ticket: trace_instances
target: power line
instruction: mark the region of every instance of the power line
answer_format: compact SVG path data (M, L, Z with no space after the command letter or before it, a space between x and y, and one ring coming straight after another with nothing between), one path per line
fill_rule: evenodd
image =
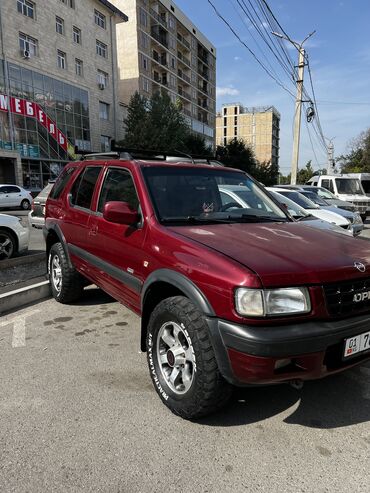
M271 78L281 87L294 98L294 94L278 80L264 64L260 60L257 56L249 47L240 37L239 35L226 19L222 16L215 6L211 0L207 0L212 7L217 16L226 24L229 29L242 45L244 46L257 62L269 76Z

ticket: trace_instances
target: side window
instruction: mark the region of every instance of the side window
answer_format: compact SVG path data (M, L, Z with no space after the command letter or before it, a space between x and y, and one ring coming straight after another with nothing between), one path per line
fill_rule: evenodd
M52 189L50 194L50 198L55 199L59 198L60 195L67 185L72 174L75 170L77 168L71 167L70 168L63 170Z
M321 186L325 188L333 193L334 193L334 190L332 180L328 179L324 180L322 180L322 182Z
M5 194L7 189L5 188L7 187L0 187L0 193L4 193Z
M92 197L97 180L101 170L101 166L94 166L92 167L86 167L85 171L78 177L72 188L71 193L71 204L86 209L90 209Z
M98 206L98 211L102 213L105 203L112 201L118 201L127 202L134 210L138 210L139 202L133 180L128 171L122 169L110 168L107 173L100 194Z
M8 193L20 193L20 189L18 187L14 186L9 186L8 189Z

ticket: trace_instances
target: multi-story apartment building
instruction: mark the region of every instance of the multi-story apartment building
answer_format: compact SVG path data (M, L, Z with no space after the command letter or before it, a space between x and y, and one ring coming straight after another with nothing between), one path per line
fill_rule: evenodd
M217 114L216 123L216 141L217 145L224 145L235 137L242 140L252 148L259 163L269 163L278 165L279 159L279 147L280 113L272 106L247 108L239 103L230 103L222 106L222 110Z
M111 0L115 5L124 9L129 18L128 23L117 25L117 42L120 85L120 100L127 104L132 94L136 91L149 98L155 91L167 92L173 102L179 102L192 130L204 137L208 145L214 146L215 136L216 90L216 49L180 9L171 0Z
M111 138L121 138L122 118L119 114L116 45L116 26L127 20L127 16L108 0L0 0L0 183L17 183L33 189L41 188L47 179L58 174L64 163L74 156L74 146L87 150L109 150Z

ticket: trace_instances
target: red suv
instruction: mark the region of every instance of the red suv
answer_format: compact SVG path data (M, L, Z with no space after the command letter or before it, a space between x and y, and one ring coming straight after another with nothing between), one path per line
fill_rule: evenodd
M344 370L368 359L370 355L370 245L364 240L313 228L292 218L260 184L240 170L190 163L138 160L96 156L66 166L53 188L46 204L46 223L44 229L47 248L48 267L53 295L58 302L67 303L77 300L86 284L94 283L141 317L141 349L147 352L149 370L155 389L164 403L175 413L190 420L208 414L223 405L230 396L232 385L269 384L315 379ZM244 188L243 199L249 207L243 209L220 191L221 185L237 185Z

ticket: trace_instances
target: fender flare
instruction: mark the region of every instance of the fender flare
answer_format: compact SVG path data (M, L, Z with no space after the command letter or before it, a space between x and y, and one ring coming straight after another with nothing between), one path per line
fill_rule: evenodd
M141 310L143 311L146 295L151 285L157 282L165 282L172 285L182 291L196 306L201 312L210 317L216 316L213 308L201 290L188 278L184 275L174 270L163 268L165 269L158 269L150 274L143 285L141 299Z
M53 223L53 224L48 227L50 228L46 228L44 225L43 231L44 237L46 242L49 233L51 230L54 234L55 233L63 247L67 260L68 264L70 268L73 268L73 265L71 261L69 253L68 244L66 240L62 230L58 224L57 223ZM47 248L46 255L46 262L48 262L49 252Z

